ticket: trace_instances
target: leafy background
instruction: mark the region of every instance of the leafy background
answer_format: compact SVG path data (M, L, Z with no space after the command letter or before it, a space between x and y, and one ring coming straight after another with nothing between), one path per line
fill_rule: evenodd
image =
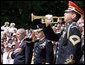
M39 23L38 20L35 20L32 24L31 19L31 13L35 14L33 15L41 16L45 16L47 14L52 14L54 16L63 16L64 12L64 10L68 8L68 1L1 1L1 26L7 21L11 23L11 22L15 22L17 28L25 28L25 29L29 28L27 29L31 28L35 28L38 23ZM83 11L84 9L84 1L72 1L79 6Z

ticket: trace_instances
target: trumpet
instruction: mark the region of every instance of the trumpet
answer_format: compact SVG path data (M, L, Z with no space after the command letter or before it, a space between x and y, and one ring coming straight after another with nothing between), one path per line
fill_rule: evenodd
M59 19L64 19L64 17L60 17L54 16L52 17L52 21L51 22L44 22L46 18L47 20L48 18L44 16L35 16L32 12L31 14L31 21L35 20L36 19L41 19L42 20L41 23L54 23L54 24L59 22ZM54 19L58 19L57 20L56 22L53 22Z

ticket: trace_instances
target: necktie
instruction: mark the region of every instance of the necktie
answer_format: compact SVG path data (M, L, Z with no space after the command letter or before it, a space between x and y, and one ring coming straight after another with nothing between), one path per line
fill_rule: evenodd
M19 48L20 43L19 41L17 49L18 48Z

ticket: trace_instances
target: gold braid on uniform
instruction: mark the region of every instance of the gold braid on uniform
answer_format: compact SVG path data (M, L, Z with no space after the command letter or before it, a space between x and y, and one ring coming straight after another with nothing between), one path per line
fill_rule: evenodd
M81 41L80 37L76 35L72 35L72 37L71 35L69 39L73 45L75 45ZM75 41L72 39L76 38L78 40Z
M65 64L74 64L75 62L73 59L73 54L71 54L67 60L66 59Z
M73 24L73 22L69 27L67 33L67 39L69 39L72 44L75 45L81 41L80 37L76 35L73 35L69 37L69 35L70 29ZM77 40L74 40L75 37ZM76 25L79 27L77 24Z
M26 41L26 43L31 43L33 41Z

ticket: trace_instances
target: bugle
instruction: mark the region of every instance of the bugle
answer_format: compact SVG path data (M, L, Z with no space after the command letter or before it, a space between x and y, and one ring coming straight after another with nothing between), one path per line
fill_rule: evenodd
M31 21L35 20L36 19L41 19L42 20L41 23L55 23L54 24L59 22L59 19L64 19L64 17L61 17L53 16L52 19L58 19L57 20L56 22L53 22L54 21L52 20L52 22L48 22L44 22L45 19L49 19L47 17L43 16L35 16L32 12L31 17Z

